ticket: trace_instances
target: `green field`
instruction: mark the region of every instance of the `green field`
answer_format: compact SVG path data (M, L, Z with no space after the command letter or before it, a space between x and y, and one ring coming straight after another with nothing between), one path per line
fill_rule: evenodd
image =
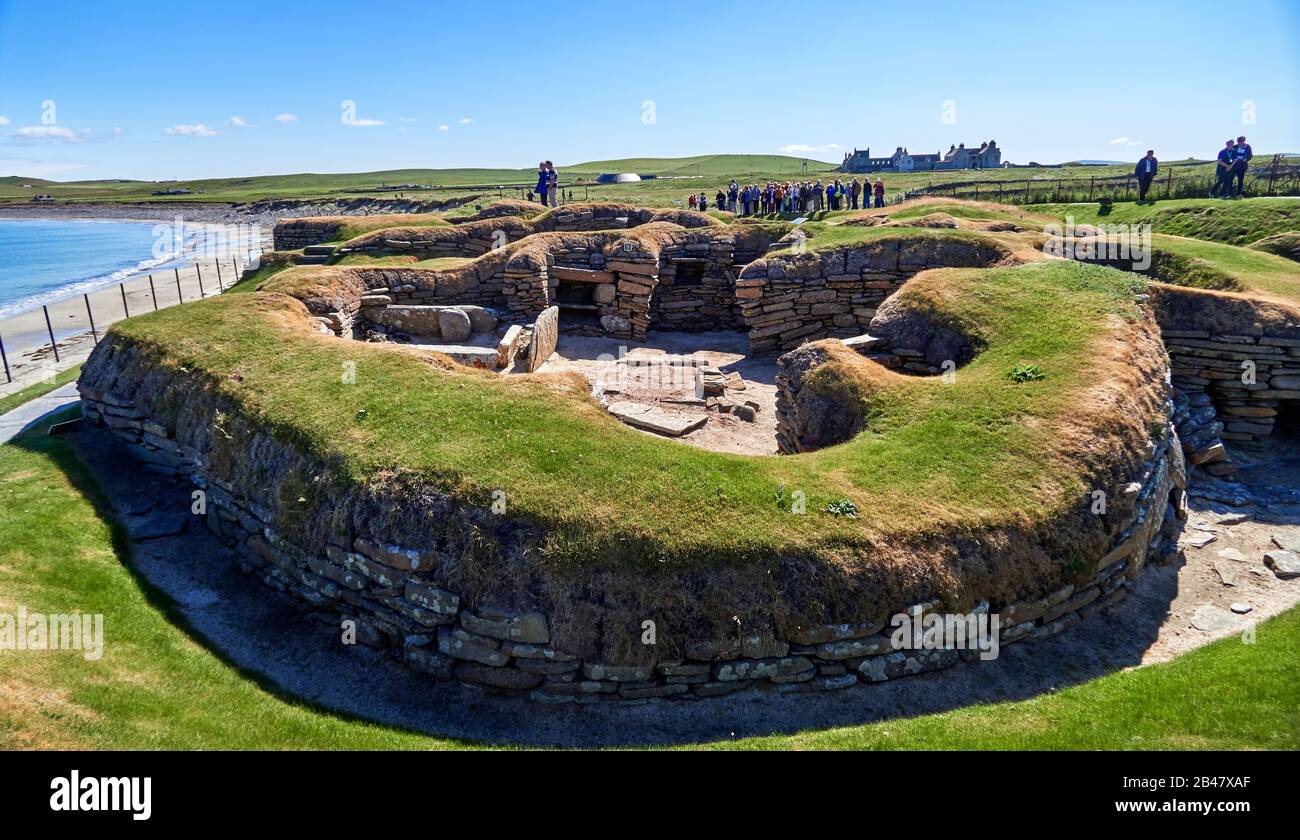
M23 605L31 611L104 613L107 654L91 663L74 655L0 655L0 749L398 749L431 750L474 748L473 743L410 732L338 714L271 691L258 674L239 670L189 628L171 603L130 571L128 550L121 529L110 519L94 481L63 440L43 435L41 428L0 449L0 611ZM1300 609L1259 625L1255 645L1231 637L1165 664L1124 671L1025 701L971 706L954 711L849 727L693 745L704 749L1173 749L1300 749L1300 659L1292 655L1300 641Z
M1241 246L1246 246L1271 235L1292 231L1300 231L1300 197L1256 198L1242 200L1178 199L1147 204L1132 202L1116 203L1107 211L1096 203L1030 205L1024 209L1060 218L1073 217L1076 223L1099 224L1151 224L1153 232Z
M0 205L29 203L34 194L52 194L59 202L120 203L157 202L161 203L192 202L241 203L269 199L396 197L398 193L381 191L380 186L402 184L434 185L435 189L401 190L401 197L429 200L519 198L536 182L536 171L532 168L405 169L360 173L319 174L309 173L164 182L114 180L62 182L8 176L0 179ZM560 165L561 188L572 191L574 200L628 201L648 206L683 205L689 193L705 191L712 203L715 191L733 178L743 183L836 177L835 164L809 159L778 155L736 155L723 154L676 158L631 158ZM1068 165L1058 166L879 174L891 199L903 192L952 183L991 182L1019 190L1015 182L1082 184L1094 179L1130 175L1133 165ZM632 184L596 184L599 174L630 172L657 177ZM1166 171L1209 175L1213 165L1197 160L1165 163ZM152 191L181 188L192 190L191 195L153 196ZM997 200L992 192L979 198Z

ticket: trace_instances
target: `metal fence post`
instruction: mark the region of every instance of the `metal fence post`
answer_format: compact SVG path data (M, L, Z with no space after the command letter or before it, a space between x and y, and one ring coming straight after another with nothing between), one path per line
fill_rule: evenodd
M183 293L181 283L179 276L179 269L174 267L174 273L176 285L178 292L178 303L183 303Z
M124 311L124 316L129 319L130 316L127 298L124 288L124 283L119 283L119 289L121 293L122 300Z
M219 261L214 259L214 264L217 274L218 283L220 292L224 292L224 287L222 278L220 265Z
M232 269L234 273L235 283L240 282L241 273L238 264L238 258L232 255Z
M88 296L88 294L83 294L83 300L84 300L91 328L93 343L98 343L97 331L94 323L93 316Z
M205 297L205 293L202 280L200 264L197 261L194 265L199 286L201 299Z
M51 342L51 345L56 364L61 361L59 355L48 310L48 306L43 305L42 307L49 337Z
M148 279L154 311L158 311L157 297L152 274L149 274Z
M4 347L2 337L0 337L0 361L3 361L4 369L8 384L13 382L12 377Z

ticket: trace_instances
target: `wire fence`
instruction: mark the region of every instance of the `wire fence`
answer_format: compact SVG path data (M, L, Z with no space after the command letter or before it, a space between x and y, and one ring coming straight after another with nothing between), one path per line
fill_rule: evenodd
M52 379L58 370L84 358L102 338L108 327L128 318L221 294L238 282L246 270L257 268L256 255L250 254L248 259L233 256L194 262L185 266L138 276L84 293L73 294L0 320L0 363L3 367L4 385L31 384Z

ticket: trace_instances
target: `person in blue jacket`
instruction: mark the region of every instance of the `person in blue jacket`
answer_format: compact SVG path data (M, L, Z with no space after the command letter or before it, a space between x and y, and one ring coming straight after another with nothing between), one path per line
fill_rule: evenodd
M544 206L548 206L547 194L549 185L549 174L545 162L539 163L538 178L535 190L537 196L537 200Z
M1134 171L1139 185L1139 202L1146 202L1149 188L1156 176L1158 169L1158 163L1153 150L1148 150L1145 157L1139 160Z
M1230 139L1226 141L1225 148L1218 153L1216 164L1216 181L1209 194L1210 197L1217 197L1226 198L1230 197L1232 188L1232 172L1235 159L1235 143Z
M1245 136L1239 136L1233 151L1233 158L1232 177L1235 181L1235 196L1242 197L1244 190L1244 180L1248 167L1249 162L1253 157L1253 152Z

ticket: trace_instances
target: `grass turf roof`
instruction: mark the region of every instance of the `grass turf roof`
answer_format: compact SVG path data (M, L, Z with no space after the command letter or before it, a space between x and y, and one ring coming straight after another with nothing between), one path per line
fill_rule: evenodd
M985 347L959 374L955 385L897 376L845 350L836 356L846 387L871 405L869 431L848 444L800 456L748 457L701 450L637 432L609 416L574 377L503 377L440 367L420 352L328 338L312 333L298 301L269 292L218 298L133 319L113 328L114 339L146 346L158 364L196 372L246 413L327 463L342 477L356 482L401 471L480 506L495 488L507 488L511 511L549 526L556 534L544 563L693 563L721 558L744 564L800 550L862 559L878 539L955 528L1030 522L1058 514L1081 499L1084 472L1135 451L1155 416L1154 402L1141 396L1140 365L1130 364L1139 315L1133 297L1138 280L1122 272L1074 263L1046 262L1013 268L928 272L899 293L903 301L962 323ZM773 502L778 485L807 493L809 516L784 514ZM1037 364L1048 374L1041 382L1015 384L1006 373L1021 362ZM828 502L850 498L865 516L850 520L820 512ZM338 376L344 362L356 362L357 384L343 384Z

